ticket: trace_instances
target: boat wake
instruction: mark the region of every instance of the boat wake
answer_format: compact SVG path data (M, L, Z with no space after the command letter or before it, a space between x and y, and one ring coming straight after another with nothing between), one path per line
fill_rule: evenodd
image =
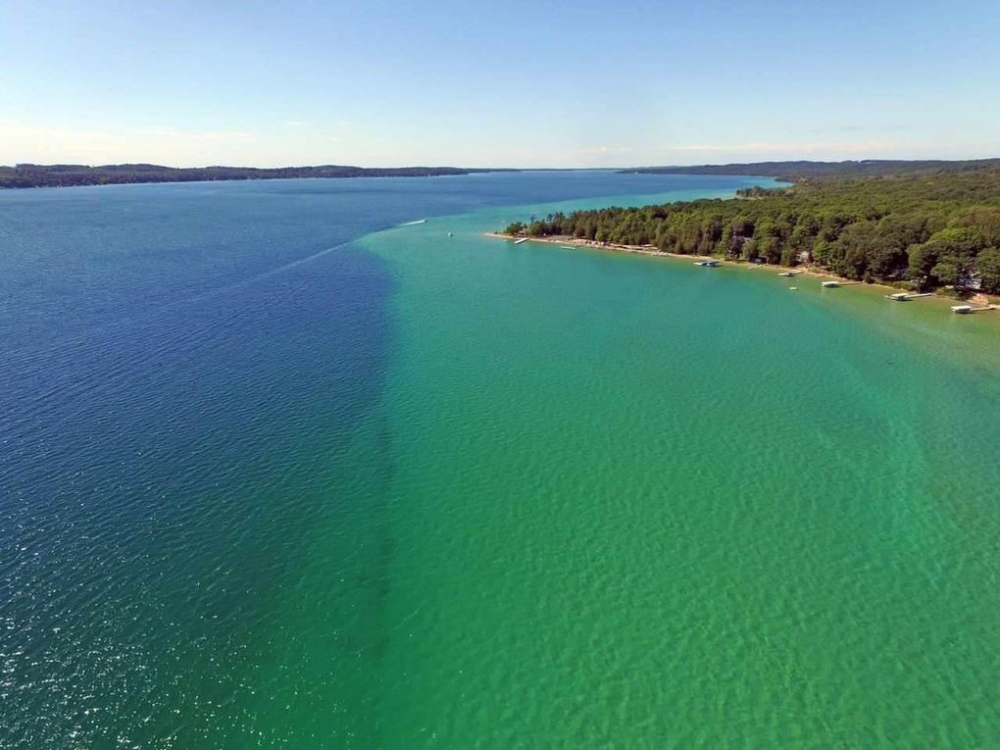
M311 262L328 254L352 244L353 240L325 249L303 258L298 259L282 265L278 267L258 274L249 278L208 291L191 298L164 305L161 309L179 304L190 304L244 287L294 268Z

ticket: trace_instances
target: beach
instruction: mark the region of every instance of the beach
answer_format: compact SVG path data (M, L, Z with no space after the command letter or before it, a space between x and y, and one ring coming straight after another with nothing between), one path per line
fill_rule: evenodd
M594 250L625 253L678 260L686 260L696 263L704 261L715 261L722 267L756 271L766 271L781 275L790 272L789 281L799 276L825 281L838 281L840 286L860 286L877 291L884 295L900 292L901 288L875 282L867 282L848 278L814 265L803 265L792 267L763 263L740 261L696 254L684 254L661 251L652 246L636 246L617 243L604 243L572 237L528 237L528 243L538 243ZM933 299L953 305L969 302L980 305L985 309L981 312L995 312L1000 305L1000 297L977 293L966 300L959 300L955 297L935 292L930 295ZM510 241L519 239L497 232L488 232L485 236Z

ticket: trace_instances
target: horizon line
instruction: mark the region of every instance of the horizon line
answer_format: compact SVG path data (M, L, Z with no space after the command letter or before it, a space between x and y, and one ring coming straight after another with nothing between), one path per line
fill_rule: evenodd
M28 167L78 167L91 169L132 166L179 170L242 169L263 171L289 169L313 169L328 168L374 170L432 169L446 169L496 171L625 171L649 169L686 169L691 168L802 163L817 164L912 163L983 163L1000 161L1000 156L969 159L925 158L908 159L890 158L818 159L800 158L772 159L757 161L702 162L683 164L658 164L603 166L533 166L529 167L473 166L420 164L389 166L365 166L354 164L319 163L315 164L287 164L279 166L264 166L229 164L213 164L201 166L182 166L140 161L131 161L100 163L88 163L64 161L48 163L30 162L16 162L12 164L0 164L0 169L18 169Z

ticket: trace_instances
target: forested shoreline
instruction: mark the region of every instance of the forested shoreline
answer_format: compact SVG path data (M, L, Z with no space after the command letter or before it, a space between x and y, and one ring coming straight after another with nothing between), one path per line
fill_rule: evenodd
M791 187L773 189L755 188L741 189L735 199L715 199L631 208L615 207L552 215L511 224L505 231L507 235L537 237L563 236L598 242L652 248L668 253L706 255L726 259L794 266L808 264L850 279L893 284L905 288L932 290L944 287L1000 294L1000 164L992 160L978 163L922 163L917 167L867 176L865 170L814 177L798 176Z
M351 166L328 165L308 167L289 167L269 169L217 166L198 168L175 168L149 164L128 164L99 166L18 164L12 167L0 166L0 188L60 187L117 184L184 182L232 180L254 180L308 178L414 177L465 175L476 173L513 170L441 167L366 168Z
M783 181L792 182L807 179L846 177L852 178L889 176L894 177L920 173L972 171L993 167L1000 168L1000 158L959 161L931 160L853 160L837 162L826 162L802 160L686 166L648 167L621 170L621 173L650 174L731 175L762 177L769 176Z

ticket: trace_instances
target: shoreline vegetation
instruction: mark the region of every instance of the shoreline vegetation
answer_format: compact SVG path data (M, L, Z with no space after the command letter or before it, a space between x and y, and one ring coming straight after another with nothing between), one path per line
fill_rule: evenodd
M723 174L712 170L730 169L734 174L776 177L793 183L785 188L741 188L733 199L707 199L631 208L613 207L556 214L512 223L496 235L652 255L727 262L753 268L770 267L776 270L884 286L893 292L936 293L989 306L997 302L989 296L1000 295L1000 159L975 162L849 162L843 163L789 162L683 168L650 168L662 174Z
M1000 167L1000 158L962 161L928 160L869 160L834 162L822 162L805 160L689 166L685 167L647 167L619 170L623 174L672 174L761 177L769 176L781 181L793 183L805 179L848 177L898 177L915 174L926 174L944 170L954 172Z
M98 166L18 164L12 167L0 165L0 188L68 187L119 184L198 182L229 180L259 180L304 178L325 179L339 179L373 177L424 177L464 175L493 172L515 172L521 170L442 167L364 168L353 166L328 165L307 167L288 167L268 169L218 166L199 168L175 168L149 164L127 164Z

